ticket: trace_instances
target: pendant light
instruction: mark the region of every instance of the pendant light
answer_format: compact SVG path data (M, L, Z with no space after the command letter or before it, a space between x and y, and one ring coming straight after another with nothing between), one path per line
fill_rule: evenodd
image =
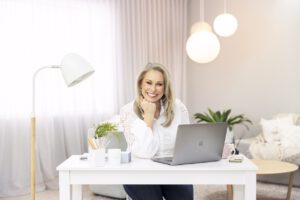
M218 39L214 33L213 33L210 25L204 21L204 4L203 0L200 0L200 17L201 21L194 24L191 29L191 34L186 43L186 52L190 59L198 63L208 63L212 61L218 56L220 49L220 44Z
M224 13L217 16L215 19L213 24L214 30L217 34L223 37L228 37L232 35L236 32L238 25L237 19L232 15L226 12L227 8L227 0L224 0Z

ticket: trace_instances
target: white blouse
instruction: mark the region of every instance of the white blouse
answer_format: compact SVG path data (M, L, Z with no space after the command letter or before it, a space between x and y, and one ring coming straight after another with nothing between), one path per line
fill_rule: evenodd
M152 129L147 126L145 122L138 117L134 111L133 107L134 101L122 107L120 115L121 119L121 123L124 129L124 134L126 138L128 144L128 148L132 153L135 156L142 158L150 158L154 156L159 156L172 155L177 131L178 124L189 124L189 117L188 112L184 104L180 100L176 99L174 107L174 118L170 126L164 128L162 125L165 121L164 109L162 105L159 118L154 121Z

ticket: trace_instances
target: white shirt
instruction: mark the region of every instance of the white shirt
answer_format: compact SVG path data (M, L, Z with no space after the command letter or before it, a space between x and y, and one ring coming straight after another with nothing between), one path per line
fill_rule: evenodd
M159 118L154 121L152 129L148 127L144 121L138 117L134 111L133 107L134 101L122 107L120 115L121 115L121 122L124 129L124 134L126 138L128 145L128 150L130 150L134 156L142 158L150 158L154 156L172 155L177 131L178 124L189 124L189 117L188 112L184 104L180 100L176 99L174 107L174 118L170 126L164 128L162 125L165 121L164 109L162 105Z

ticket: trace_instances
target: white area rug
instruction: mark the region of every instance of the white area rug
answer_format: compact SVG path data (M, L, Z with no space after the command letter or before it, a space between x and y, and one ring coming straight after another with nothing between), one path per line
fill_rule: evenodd
M205 185L195 186L195 200L227 200L227 193L226 186L224 185L211 186ZM257 183L257 197L260 198L264 197L269 198L285 198L287 193L287 186L262 183ZM36 198L38 200L59 200L59 195L57 190L48 190L43 192L37 193ZM84 196L83 200L113 200L110 198L93 195L87 186L84 186L83 192L83 196ZM294 187L292 193L291 200L300 200L300 188ZM25 195L27 196L22 196L6 198L0 198L2 200L26 200L30 199L30 195Z
M227 193L226 186L205 186L201 185L195 187L195 199L200 200L227 200ZM288 186L263 183L258 183L257 186L257 198L278 198L285 199L286 197L287 191L287 187ZM291 200L299 200L300 198L300 188L294 187L292 190Z
M227 200L227 189L225 185L198 185L194 187L194 193L195 191L194 199L197 200ZM287 191L287 187L288 186L263 183L258 182L260 183L257 183L257 197L260 198L264 197L265 198L278 198L285 199L286 197ZM296 187L295 186L292 190L291 200L299 200L300 198L300 188ZM111 200L111 198L107 198L99 196L92 196L84 198L84 200Z

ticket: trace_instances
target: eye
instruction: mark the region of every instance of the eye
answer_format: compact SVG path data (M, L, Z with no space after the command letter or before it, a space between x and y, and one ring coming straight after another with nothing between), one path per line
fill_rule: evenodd
M146 81L146 84L151 85L153 83L150 81Z
M158 86L163 86L163 83L157 83Z

